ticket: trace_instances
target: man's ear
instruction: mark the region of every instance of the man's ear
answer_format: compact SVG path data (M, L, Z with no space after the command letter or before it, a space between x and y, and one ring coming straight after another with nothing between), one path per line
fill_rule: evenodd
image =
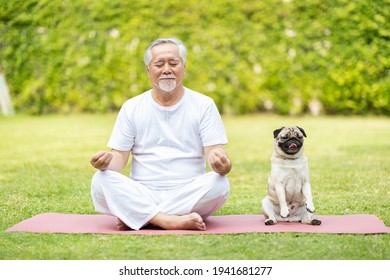
M150 70L148 66L145 66L146 72L147 70L148 77L150 77L149 74Z

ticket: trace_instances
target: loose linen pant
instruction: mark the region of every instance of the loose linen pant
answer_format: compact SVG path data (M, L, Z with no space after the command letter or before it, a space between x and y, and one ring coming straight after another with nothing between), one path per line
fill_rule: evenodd
M132 229L137 230L146 225L156 214L161 213L176 215L185 215L194 212L196 212L205 218L211 215L219 209L227 199L230 191L230 185L226 176L222 176L214 172L205 173L186 185L177 187L169 190L157 190L141 184L118 172L107 170L105 171L97 171L92 179L91 190L91 194L96 211L107 214L116 216Z

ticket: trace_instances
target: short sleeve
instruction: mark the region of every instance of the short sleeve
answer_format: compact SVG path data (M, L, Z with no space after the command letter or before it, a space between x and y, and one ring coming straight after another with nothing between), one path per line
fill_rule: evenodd
M200 136L202 140L202 143L204 147L221 144L227 144L228 142L223 124L222 119L216 106L214 101L210 101L203 114L200 126Z
M135 134L134 129L134 125L132 121L131 115L131 111L128 101L122 107L119 112L109 140L107 146L113 149L124 151L130 151L134 144Z

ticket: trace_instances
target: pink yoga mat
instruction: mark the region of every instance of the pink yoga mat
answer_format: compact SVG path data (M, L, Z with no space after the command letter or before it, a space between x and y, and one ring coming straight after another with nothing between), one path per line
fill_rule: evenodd
M280 222L271 226L264 225L264 215L233 215L213 216L206 219L207 231L183 230L164 230L156 228L147 228L136 231L132 230L126 231L118 231L116 228L116 217L105 215L75 214L44 213L32 217L17 224L6 230L6 232L24 232L47 233L86 233L109 234L127 234L150 235L177 234L218 234L241 233L264 233L287 232L318 233L349 234L369 234L390 233L390 228L385 225L377 216L365 214L336 216L315 216L323 222L320 226L315 226L298 223Z

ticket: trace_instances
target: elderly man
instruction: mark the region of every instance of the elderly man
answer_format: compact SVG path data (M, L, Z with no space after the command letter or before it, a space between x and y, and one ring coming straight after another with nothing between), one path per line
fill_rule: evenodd
M100 151L91 158L90 163L98 170L92 178L91 193L96 211L116 216L118 230L130 229L137 230L149 224L166 229L183 229L206 230L204 219L219 209L228 198L230 187L226 174L230 172L232 164L223 146L228 142L220 115L212 99L183 86L186 64L186 48L178 39L156 39L145 51L144 59L148 76L152 84L152 89L126 101L120 110L108 143L109 151ZM120 173L127 163L131 154L131 170L129 178ZM213 171L206 172L206 160Z

